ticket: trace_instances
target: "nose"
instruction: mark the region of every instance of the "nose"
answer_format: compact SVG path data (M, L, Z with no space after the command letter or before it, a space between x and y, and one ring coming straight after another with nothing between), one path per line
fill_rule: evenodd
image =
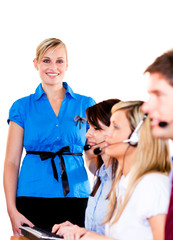
M142 106L142 110L144 113L148 113L148 102L144 102Z
M86 133L85 135L87 139L88 138L93 136L93 132L91 128L89 128Z
M154 109L155 101L153 97L151 97L147 100L149 101L144 102L142 106L142 111L145 113L149 113Z
M56 62L52 62L50 66L51 69L55 71L56 69L57 71L57 66Z

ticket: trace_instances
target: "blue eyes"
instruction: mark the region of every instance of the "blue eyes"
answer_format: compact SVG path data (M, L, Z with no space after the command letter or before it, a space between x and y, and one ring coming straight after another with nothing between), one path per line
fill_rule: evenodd
M43 62L45 63L49 63L52 62L48 59L44 59ZM57 62L55 63L62 64L63 62L63 60L57 60Z
M63 60L59 60L56 62L60 63L63 63Z
M118 125L114 124L114 128L117 129L119 129Z
M49 60L45 59L47 60L43 60L44 63L49 63Z

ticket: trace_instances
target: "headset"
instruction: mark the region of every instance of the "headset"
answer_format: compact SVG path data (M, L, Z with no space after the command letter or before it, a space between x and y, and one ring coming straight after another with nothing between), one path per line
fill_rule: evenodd
M145 113L143 118L139 123L135 129L130 135L129 138L123 141L114 143L110 145L121 143L129 143L129 145L134 147L137 146L137 145L139 141L139 131L141 127L147 116L147 113L146 115ZM95 148L93 152L94 152L95 155L97 155L101 153L104 147L103 148L99 147L97 148ZM103 142L99 143L100 144ZM91 147L88 149L89 150ZM96 145L98 145L97 143Z

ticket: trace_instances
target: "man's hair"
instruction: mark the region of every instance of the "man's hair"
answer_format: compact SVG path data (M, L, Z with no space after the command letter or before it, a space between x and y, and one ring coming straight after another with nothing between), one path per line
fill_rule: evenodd
M166 52L160 56L156 58L154 62L149 66L147 68L144 72L145 73L149 72L150 73L158 73L165 77L168 83L173 86L173 49Z

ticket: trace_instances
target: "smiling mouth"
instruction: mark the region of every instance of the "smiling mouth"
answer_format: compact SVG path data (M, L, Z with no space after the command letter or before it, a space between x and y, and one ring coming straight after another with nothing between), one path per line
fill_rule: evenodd
M55 77L59 75L59 73L46 73L47 75L51 77Z
M87 142L87 144L89 144L91 146L95 146L96 143L91 142Z

